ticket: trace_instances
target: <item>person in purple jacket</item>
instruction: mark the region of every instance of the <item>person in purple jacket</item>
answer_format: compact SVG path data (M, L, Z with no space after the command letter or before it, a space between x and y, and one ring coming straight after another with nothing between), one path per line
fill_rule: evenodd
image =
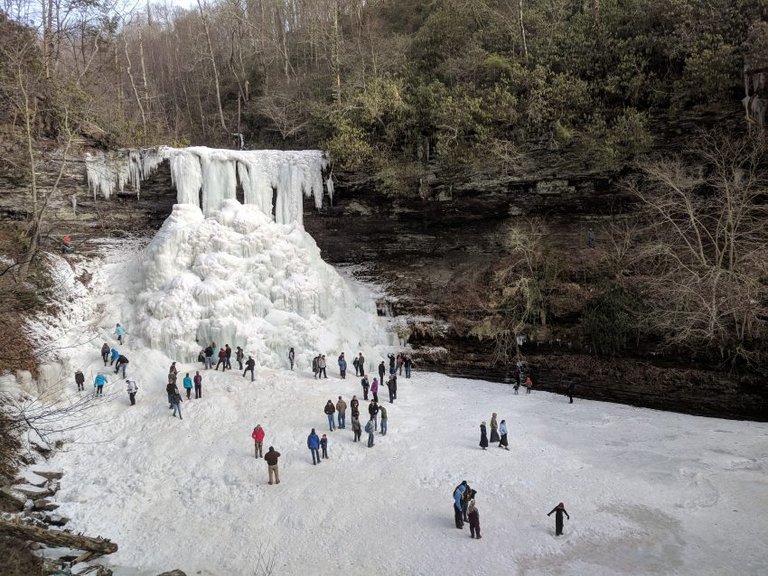
M370 387L370 391L373 397L373 401L377 403L378 403L378 396L379 382L377 378L374 378L372 382Z

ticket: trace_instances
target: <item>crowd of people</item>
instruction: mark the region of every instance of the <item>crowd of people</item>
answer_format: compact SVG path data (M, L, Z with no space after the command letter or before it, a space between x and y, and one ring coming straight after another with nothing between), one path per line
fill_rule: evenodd
M414 363L407 353L390 354L376 366L378 375L370 381L366 373L364 356L361 351L352 361L356 376L361 378L363 401L367 402L368 419L363 427L360 416L360 400L354 394L349 404L340 395L335 403L330 398L323 408L330 432L346 429L346 415L348 407L351 412L350 427L353 433L353 442L361 442L363 429L367 435L367 447L375 446L375 433L386 436L388 429L388 416L386 407L379 403L378 389L382 383L387 385L389 404L397 400L397 380L399 375L411 378ZM233 353L244 378L250 371L251 381L255 380L255 361L251 355L247 357L240 345L233 350L228 343L216 351L216 343L212 342L200 352L198 359L203 365L204 370L213 369L232 370L231 359ZM477 492L464 481L454 489L453 496L456 528L463 528L465 522L470 525L470 534L473 539L480 539L479 511L476 502ZM272 445L264 454L263 446L266 435L264 428L259 424L252 430L255 458L263 458L268 465L269 485L280 483L278 462L281 455ZM138 386L135 381L126 378L127 357L105 342L100 350L104 366L114 366L116 375L122 370L131 407L135 405ZM485 420L480 425L480 447L485 451L491 443L509 451L507 421L499 418L493 413L490 419L490 437ZM174 417L183 419L181 408L183 397L177 385L178 369L173 361L169 369L166 390L168 403ZM328 458L329 439L326 434L319 435L313 427L306 441L314 466ZM203 378L198 369L193 376L187 371L181 382L188 401L194 389L195 399L201 399ZM522 363L514 365L514 391L516 395L521 384L530 395L533 385L532 378ZM326 356L318 353L312 360L312 371L314 379L328 379ZM556 514L556 536L562 535L563 515L571 519L561 502L548 515ZM98 373L94 380L95 396L102 396L104 387L108 382L106 374ZM347 362L343 351L337 358L340 379L346 379ZM124 342L126 330L117 323L114 335L121 346ZM79 391L83 391L85 378L81 369L75 372L75 381ZM295 368L295 349L289 348L288 363L291 370ZM567 393L572 404L574 384L569 384ZM214 367L214 357L218 360Z

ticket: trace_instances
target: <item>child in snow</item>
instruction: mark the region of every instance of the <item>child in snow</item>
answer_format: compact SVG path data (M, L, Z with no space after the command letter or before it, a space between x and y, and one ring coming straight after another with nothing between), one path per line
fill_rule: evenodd
M78 391L83 391L84 389L84 379L85 381L84 375L81 370L77 370L75 373L75 380L77 387Z
M526 394L530 394L533 384L532 380L530 376L527 376L524 385L526 388Z
M263 442L265 435L263 428L258 424L254 429L252 433L252 438L255 444L255 457L258 459L262 454L262 448Z
M562 535L563 527L563 513L569 520L570 518L567 512L564 507L564 505L561 501L555 508L546 515L551 516L554 512L556 515L555 522L556 520L556 536Z
M320 440L320 444L322 453L322 458L327 460L328 456L327 451L328 440L326 434L323 434Z
M117 322L114 334L117 338L118 342L122 345L123 343L123 339L126 333L125 329L118 323Z
M107 382L107 377L103 374L98 374L95 379L94 384L95 390L96 388L95 395L98 396L102 396L103 391L103 387Z
M135 405L135 397L138 387L135 381L131 380L126 380L126 390L129 396L130 404L131 406Z
M472 490L470 493L470 499L468 505L468 518L470 529L470 534L472 538L481 539L479 519L479 512L476 506L475 499L476 491Z

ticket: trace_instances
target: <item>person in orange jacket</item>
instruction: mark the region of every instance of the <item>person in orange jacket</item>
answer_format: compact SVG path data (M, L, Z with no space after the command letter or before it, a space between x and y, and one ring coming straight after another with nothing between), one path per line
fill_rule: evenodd
M252 438L255 443L255 458L257 459L263 456L262 448L265 435L264 431L260 424L254 428L252 434Z

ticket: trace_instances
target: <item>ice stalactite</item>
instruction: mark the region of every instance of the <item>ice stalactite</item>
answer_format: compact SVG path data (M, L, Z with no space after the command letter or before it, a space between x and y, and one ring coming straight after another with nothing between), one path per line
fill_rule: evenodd
M101 152L86 154L85 160L89 189L94 193L94 200L99 192L108 200L116 191L123 192L127 183L132 186L137 195L140 193L141 182L150 176L165 159L157 154L157 150L151 148L136 150L121 150L115 153L108 154Z
M151 175L164 160L169 160L172 180L177 192L177 203L197 205L207 217L220 210L225 200L236 199L238 183L242 188L244 204L252 204L281 224L297 222L301 224L303 219L303 197L312 198L317 209L322 208L324 192L332 199L334 182L329 178L324 182L323 174L330 164L322 151L227 150L202 147L178 148L162 147L158 149L129 150L111 154L88 154L86 160L89 187L96 196L99 192L107 199L117 191L123 192L126 184L130 184L138 195L142 181Z

